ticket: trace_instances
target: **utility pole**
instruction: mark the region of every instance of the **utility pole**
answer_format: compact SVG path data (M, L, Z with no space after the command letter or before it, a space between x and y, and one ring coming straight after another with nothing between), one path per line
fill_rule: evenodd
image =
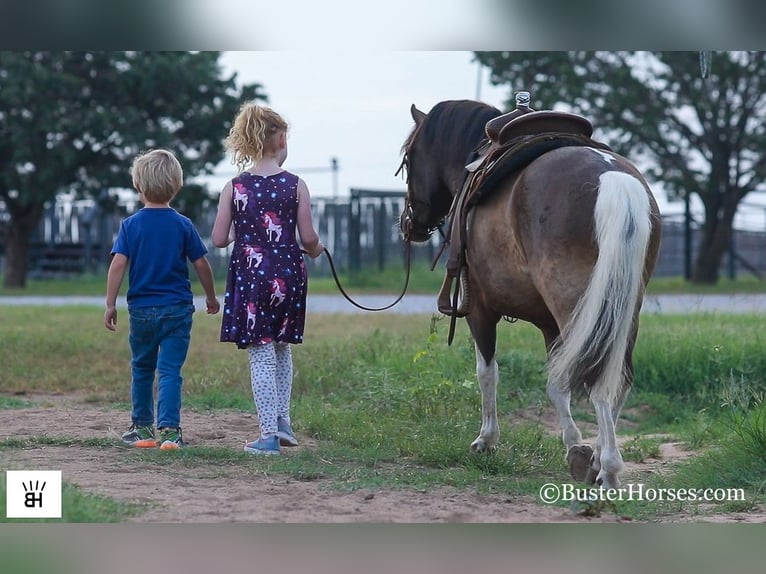
M303 173L332 172L332 198L337 199L339 190L338 185L339 162L335 156L330 159L330 165L323 167L316 167L294 168L291 170L299 174Z
M333 199L337 199L338 195L338 160L334 156L331 160L331 166L333 178L332 189L332 195Z

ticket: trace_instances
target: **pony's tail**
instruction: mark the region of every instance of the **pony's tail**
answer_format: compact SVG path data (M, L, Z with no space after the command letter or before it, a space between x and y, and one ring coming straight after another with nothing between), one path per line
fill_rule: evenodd
M609 170L601 175L594 216L598 256L587 289L575 308L551 353L550 368L551 381L570 390L575 395L588 395L594 399L605 399L612 403L621 391L625 375L624 370L625 356L638 301L643 288L643 275L647 248L652 228L649 196L641 182L630 174Z

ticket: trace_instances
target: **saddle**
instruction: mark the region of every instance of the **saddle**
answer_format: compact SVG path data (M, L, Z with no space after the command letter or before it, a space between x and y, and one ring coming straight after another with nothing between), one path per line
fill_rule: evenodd
M448 247L448 257L445 277L438 296L437 305L439 312L452 318L448 341L450 345L454 336L455 320L470 313L471 301L468 277L468 266L465 258L468 214L471 208L478 204L495 189L497 183L522 169L547 152L564 146L590 146L609 151L610 147L590 139L594 128L586 118L571 113L551 111L536 111L528 107L529 92L519 92L516 97L516 109L492 119L485 126L486 137L476 150L466 168L466 175L460 191L454 198L448 216L450 220L444 247ZM453 290L455 279L457 283Z

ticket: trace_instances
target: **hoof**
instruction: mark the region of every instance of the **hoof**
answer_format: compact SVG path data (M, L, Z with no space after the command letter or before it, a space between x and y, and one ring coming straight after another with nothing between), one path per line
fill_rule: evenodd
M600 471L596 479L596 483L601 487L607 489L616 489L620 488L620 482L616 475L607 473Z
M584 482L588 484L592 484L596 483L597 478L598 474L598 471L591 466L590 466L587 471L586 478L585 476Z
M470 446L470 450L474 453L491 453L496 450L496 446L489 445L485 440L481 438L477 438Z
M594 483L596 475L592 468L591 463L593 456L593 449L588 445L583 444L581 445L574 445L568 449L566 460L569 466L570 473L574 480L589 483Z

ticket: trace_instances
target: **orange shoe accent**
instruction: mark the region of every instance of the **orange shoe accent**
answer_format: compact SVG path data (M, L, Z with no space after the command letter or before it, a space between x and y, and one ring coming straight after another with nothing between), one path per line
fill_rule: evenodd
M133 446L137 448L154 448L158 447L156 439L145 439L134 442Z
M173 442L168 442L163 443L160 447L160 450L166 451L169 450L178 450L180 449L179 445Z

